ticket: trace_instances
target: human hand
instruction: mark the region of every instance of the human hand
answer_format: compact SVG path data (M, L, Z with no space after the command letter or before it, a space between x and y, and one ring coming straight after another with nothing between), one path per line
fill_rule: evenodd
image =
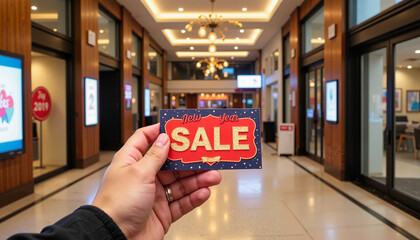
M218 171L159 171L167 158L170 144L169 137L165 134L159 134L159 123L138 130L115 155L105 174L102 184L92 204L107 213L116 223L128 239L162 239L169 229L170 225L184 215L205 202L211 196L209 187L220 183L222 177ZM172 190L174 201L169 204L165 194L164 186L168 185ZM152 143L151 149L147 150Z

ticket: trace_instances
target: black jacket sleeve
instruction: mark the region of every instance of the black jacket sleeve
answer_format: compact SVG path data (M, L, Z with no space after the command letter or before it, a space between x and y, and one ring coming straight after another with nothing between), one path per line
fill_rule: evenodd
M120 229L112 219L104 212L98 208L93 206L82 206L71 214L63 218L53 225L45 227L40 234L24 233L16 234L9 238L9 240L50 240L54 239L67 240L117 240L126 240L126 238Z

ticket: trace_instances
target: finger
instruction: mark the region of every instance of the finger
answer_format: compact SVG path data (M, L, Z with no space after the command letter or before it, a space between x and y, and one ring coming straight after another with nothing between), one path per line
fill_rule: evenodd
M166 160L168 155L169 149L169 143L170 145L169 136L163 133L158 136L158 137L152 146L147 152L145 156L138 162L136 164L147 173L149 173L154 179L156 175Z
M169 206L172 216L172 221L174 222L178 220L178 219L192 210L197 207L203 204L210 197L211 193L209 188L202 188L192 193L191 194L171 203Z
M157 175L160 181L163 185L168 185L182 178L183 178L201 173L206 171L208 170L183 170L181 171L159 171Z
M143 154L154 141L155 141L159 134L159 123L138 129L127 141L124 145L118 152L116 155L124 155L123 159L127 160L127 157L129 157L128 161L133 163L138 161L142 158Z
M174 200L180 199L202 188L206 188L215 185L219 184L221 180L221 176L218 171L212 170L214 171L209 171L181 179L173 183L169 186L171 189Z

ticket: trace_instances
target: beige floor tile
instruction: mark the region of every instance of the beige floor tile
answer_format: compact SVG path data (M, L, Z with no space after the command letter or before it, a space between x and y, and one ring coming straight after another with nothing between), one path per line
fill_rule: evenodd
M356 240L354 239L361 240L372 240L376 239L385 240L391 240L408 239L403 236L392 229L384 225L374 225L372 226L365 226L354 228L339 228L327 230L309 230L309 233L314 240Z

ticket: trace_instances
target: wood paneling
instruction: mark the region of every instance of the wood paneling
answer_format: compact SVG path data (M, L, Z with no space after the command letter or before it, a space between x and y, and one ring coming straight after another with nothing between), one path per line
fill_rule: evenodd
M306 17L306 15L310 13L322 0L305 0L300 7L299 14L299 20L301 20Z
M332 24L336 24L336 37L331 40L326 37L324 47L324 65L325 69L324 74L326 81L335 79L338 80L338 124L331 124L325 121L324 123L325 149L325 167L326 165L325 171L340 179L344 180L345 154L345 70L345 41L346 37L345 28L346 16L345 12L346 0L325 0L324 5L325 37L328 36L328 27Z
M142 58L142 72L141 77L143 85L142 84L142 89L141 93L145 94L144 93L144 89L148 88L149 86L149 82L150 76L149 71L147 68L147 64L149 61L149 56L148 58L149 50L149 34L144 28L143 30L142 50L143 53ZM141 110L142 126L145 126L144 106L144 102L141 107Z
M121 125L122 133L121 135L122 139L122 143L125 143L127 139L131 136L133 132L132 128L133 124L132 110L126 108L125 91L124 84L128 84L132 85L132 60L127 58L127 50L131 51L132 45L132 24L131 20L132 18L130 12L124 7L121 8L122 15L121 28L121 55L120 53L121 59L120 61L121 65L121 105L122 103L121 110L122 117L121 119L122 127Z
M131 19L132 25L132 31L140 37L143 38L143 27L133 18Z
M301 147L300 142L300 127L299 123L300 119L299 109L300 103L299 99L300 93L300 89L299 87L301 79L300 73L301 67L300 61L301 57L300 48L301 44L300 29L299 7L292 13L290 20L290 49L295 51L295 57L290 59L290 93L295 95L295 107L291 106L291 122L295 124L295 146L299 153Z
M99 0L99 4L115 17L117 19L121 21L122 17L121 8L120 4L115 0Z
M85 166L84 161L87 161L99 153L99 130L100 118L98 125L86 127L84 124L84 78L87 77L94 78L99 80L99 55L98 46L90 46L87 42L87 31L90 30L98 34L98 0L76 0L74 3L74 36L75 52L74 56L75 62L75 93L76 123L76 162L82 162L81 166Z
M288 33L289 35L290 29L290 20L288 20L282 27L282 37L285 37Z
M196 109L198 106L198 94L187 94L186 97L186 105L187 109Z
M24 101L25 109L24 113L25 125L25 143L26 153L12 158L0 160L0 196L2 204L9 203L16 200L18 198L33 192L32 143L32 112L31 83L31 25L30 12L31 0L2 0L0 4L0 49L2 50L24 55L24 70L23 75L24 83ZM11 192L15 194L6 194Z

